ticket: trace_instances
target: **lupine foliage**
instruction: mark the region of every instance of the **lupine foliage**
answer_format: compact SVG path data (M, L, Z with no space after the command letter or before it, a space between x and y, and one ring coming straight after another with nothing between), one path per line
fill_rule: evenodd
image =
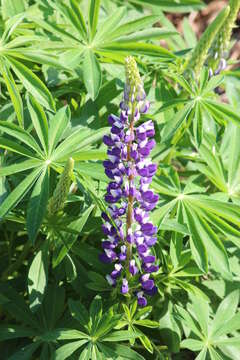
M202 10L206 4L199 0L1 0L0 78L1 82L0 137L0 318L0 358L4 360L58 360L71 359L88 360L199 359L240 359L240 322L239 299L240 263L240 127L239 104L240 94L239 69L229 70L229 52L234 42L232 35L240 5L240 0L231 0L197 39L188 21L189 12ZM165 12L183 13L183 35L179 34Z

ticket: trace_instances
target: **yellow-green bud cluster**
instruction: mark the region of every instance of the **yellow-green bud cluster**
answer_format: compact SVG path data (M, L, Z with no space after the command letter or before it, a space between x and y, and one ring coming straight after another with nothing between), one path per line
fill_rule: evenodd
M229 15L224 23L221 28L214 41L213 45L210 50L209 53L208 64L212 71L216 73L218 72L219 62L223 59L227 57L227 53L232 32L232 30L234 27L240 6L240 0L230 0L230 11Z
M139 72L136 61L135 61L134 57L131 56L127 56L125 60L125 71L126 77L125 94L125 100L133 103L136 99L138 101L146 97L143 87L143 83L141 78Z
M214 40L219 32L222 26L228 17L230 9L229 6L228 6L219 13L215 19L207 28L201 37L190 58L187 62L185 68L186 69L191 69L195 73L196 77L198 77L203 66L207 58L209 50L210 49L212 45Z
M68 194L72 179L74 164L74 160L71 158L69 158L60 177L59 181L54 192L52 197L49 201L48 207L48 211L50 215L53 215L57 213L63 209Z

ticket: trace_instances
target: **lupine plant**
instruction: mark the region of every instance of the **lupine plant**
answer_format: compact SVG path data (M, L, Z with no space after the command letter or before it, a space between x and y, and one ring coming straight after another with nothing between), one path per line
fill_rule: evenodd
M240 322L239 299L240 264L240 122L239 109L240 87L238 61L230 56L238 34L240 0L221 1L221 8L201 34L193 33L191 12L199 11L197 19L202 17L201 10L208 6L209 1L193 0L30 0L1 0L0 53L0 282L0 358L4 360L158 360L183 359L240 360ZM169 19L176 13L181 26L177 28Z

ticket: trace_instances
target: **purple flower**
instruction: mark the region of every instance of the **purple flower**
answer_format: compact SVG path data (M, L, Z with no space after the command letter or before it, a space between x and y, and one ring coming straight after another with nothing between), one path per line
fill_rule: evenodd
M141 292L139 292L137 293L137 297L138 305L141 307L145 307L147 305L147 301L145 297L143 296L144 294L142 290Z
M129 293L129 281L132 277L139 278L137 297L139 306L146 306L147 302L145 295L154 295L157 289L151 275L158 270L155 257L151 252L151 248L156 242L157 227L151 223L149 213L156 205L158 201L158 195L153 192L150 187L152 179L157 170L157 165L152 162L149 156L156 143L152 138L155 134L154 123L150 120L138 125L141 113L146 113L150 105L146 98L146 94L135 61L132 57L127 57L126 62L126 83L122 102L120 104L120 116L110 115L108 119L111 129L111 133L103 137L104 144L108 146L108 159L103 162L105 173L110 179L104 200L108 203L108 211L101 213L104 221L103 232L106 237L102 242L103 253L99 257L105 263L115 263L115 267L107 278L110 285L115 286L117 281L121 283L121 294ZM114 227L110 218L116 223Z
M122 280L121 293L124 294L128 293L129 290L127 278L126 280L125 278Z

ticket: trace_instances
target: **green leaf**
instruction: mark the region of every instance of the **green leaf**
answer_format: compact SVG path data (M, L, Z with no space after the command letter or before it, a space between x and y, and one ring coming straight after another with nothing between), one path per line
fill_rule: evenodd
M105 43L95 51L101 54L102 53L112 51L122 54L122 53L128 55L129 51L130 52L136 55L141 54L151 56L155 56L162 59L162 61L167 60L172 60L177 57L172 53L166 49L160 46L148 43L132 42L121 43L119 42L106 42L106 45Z
M93 144L101 139L102 139L103 135L107 133L110 130L107 128L102 128L96 131L94 131L88 128L80 128L74 132L68 137L57 147L53 153L52 158L52 160L56 160L60 161L62 159L66 159L66 156L70 156L75 152L83 148Z
M8 360L29 360L31 359L33 354L38 348L41 344L40 340L35 342L29 345L23 347L18 351L13 354L13 355L8 358Z
M190 314L188 311L181 307L180 306L176 306L178 318L179 316L180 318L193 333L198 337L203 340L204 338L196 321Z
M181 342L181 348L186 348L193 351L200 351L203 347L204 346L203 342L198 340L192 339L186 339Z
M88 313L86 309L81 303L80 301L75 301L71 299L68 302L70 310L72 317L78 321L83 326L89 331L89 318Z
M49 192L49 183L48 168L46 167L37 181L32 192L30 199L28 203L26 225L30 241L34 244L40 227L42 223L46 210L48 200Z
M71 49L68 50L59 55L59 59L61 64L65 67L70 69L74 69L78 67L81 62L81 60L83 56L84 47L79 45L78 47Z
M48 276L48 251L47 246L44 246L35 256L30 267L28 275L28 287L30 307L31 311L34 312L38 309L42 302L44 297L45 291L47 286Z
M208 253L210 261L212 265L215 270L222 274L223 277L229 280L233 279L230 271L227 254L225 249L218 237L208 224L202 217L197 215L197 209L193 207L189 201L184 202L189 208L189 210L194 217L196 224L196 229L199 235L196 239L204 239L204 243Z
M199 196L200 195L189 195L188 198L195 207L199 207L203 209L205 213L209 212L213 213L237 225L238 226L240 226L240 222L239 215L240 207L234 204L216 200L212 198L207 197L203 195Z
M195 360L205 360L207 353L207 347L204 347L200 353L198 355Z
M139 30L144 29L148 26L152 25L158 21L160 16L156 15L149 15L151 16L146 16L139 19L135 20L132 21L119 26L117 29L112 28L113 30L108 33L107 41L109 42L118 38L124 35L131 34L129 33L134 33Z
M95 35L97 27L98 21L99 12L100 6L100 0L90 0L89 3L89 7L88 18L90 30L90 38L93 39Z
M240 336L236 336L236 337L227 338L219 340L214 342L214 344L221 345L226 345L235 347L239 349L240 349ZM219 360L221 359L219 356Z
M7 59L9 64L16 74L19 79L23 84L26 89L31 93L34 98L42 104L42 105L51 110L55 110L55 105L54 101L50 92L44 83L30 70L24 65L16 60L12 57L8 56Z
M175 12L190 12L194 10L198 10L202 9L205 5L202 1L198 0L161 0L159 3L159 0L133 0L131 1L142 6L144 5L147 6L154 6L154 9L156 9L156 11L159 11L159 8L165 11L177 13Z
M221 324L221 326L212 333L212 338L215 339L219 338L220 336L235 332L236 331L240 329L240 312L237 313L237 314L232 317L227 321Z
M57 322L62 315L64 311L65 307L65 290L64 285L60 287L58 282L53 283L55 284L48 284L48 285L44 299L43 304L44 311L45 317L47 321L48 327L48 329L54 329L55 326Z
M150 339L145 335L143 335L139 337L139 339L144 347L145 347L145 349L152 354L153 353L153 349Z
M75 0L70 0L70 5L74 13L78 20L78 28L83 37L86 37L87 31L86 24L84 18L84 16L82 12L78 2Z
M81 331L74 329L73 329L58 328L53 330L45 333L41 337L41 338L43 341L47 341L52 340L50 341L60 340L87 339L90 337Z
M232 319L238 306L239 300L239 290L234 290L236 291L233 291L226 297L224 299L220 304L215 315L213 322L213 326L211 330L211 334L213 335L220 330L221 332L221 329L224 324Z
M238 181L240 173L240 149L239 144L240 132L240 128L232 124L231 129L231 146L229 149L230 153L230 157L228 167L228 182L230 186L230 189L233 188L238 185Z
M83 64L83 78L85 86L91 98L94 100L97 98L101 86L102 80L102 78L101 69L98 61L92 50L89 49L85 51L85 52Z
M59 109L57 113L50 119L49 134L49 154L51 154L53 150L61 139L62 136L67 127L68 124L70 120L70 112L69 107L66 106L60 109Z
M173 134L177 133L176 132L187 118L189 114L192 109L193 104L192 102L185 105L184 108L179 111L169 120L164 128L162 136L162 141L165 142L172 138Z
M32 172L32 173L25 177L25 178L8 196L3 202L1 205L0 210L0 219L4 217L13 207L19 203L24 196L31 188L37 177L38 177L41 170L37 169Z
M184 204L184 208L186 215L186 217L188 228L191 234L190 241L191 251L192 249L194 259L199 267L203 272L207 272L208 270L208 261L207 252L203 241L204 237L200 236L199 227L199 220L193 212L189 210L189 208Z
M207 336L208 338L208 333L209 313L209 305L207 301L198 296L191 296L192 303L189 307L190 311L194 310L193 311L194 315L201 327L202 331L206 338Z
M1 307L2 307L7 310L8 313L15 319L16 319L23 324L31 327L32 331L35 332L35 329L38 329L39 324L37 319L34 316L27 305L23 297L13 288L8 285L7 282L3 282L5 283L0 283L0 291L1 295L0 300ZM1 298L4 297L4 299Z
M238 126L240 126L240 117L236 111L228 104L227 105L213 100L208 99L204 99L204 104L211 112L214 118L215 116L216 115L223 119L234 123Z
M31 148L35 151L40 155L42 154L42 151L39 146L35 139L26 131L18 126L7 121L0 121L0 130L9 135L19 140Z
M159 322L148 319L144 319L140 320L134 320L134 324L139 326L143 326L149 328L158 328L159 326Z
M15 110L18 121L20 126L23 127L24 123L23 112L23 106L21 97L13 77L8 67L3 61L4 60L0 60L0 64L1 72L8 90L11 100Z
M114 356L115 354L115 358L119 357L127 360L144 360L144 357L133 350L128 346L126 346L118 344L108 344L108 346L102 345L104 344L99 344L100 350L101 348L103 352L108 354L109 349L110 350L110 354Z
M119 7L114 13L107 17L107 18L101 25L98 30L94 39L94 43L101 43L102 40L104 40L105 35L106 37L105 41L106 40L108 39L108 36L111 31L117 27L126 14L127 10L126 11L126 7Z
M4 137L1 137L0 135L0 148L1 148L13 151L13 152L18 153L27 157L33 158L36 159L36 155L24 146L23 146L19 144L15 141L13 141Z
M72 30L76 30L80 36L80 38L86 39L86 26L79 5L75 2L77 1L71 1L70 4L71 8L62 2L57 2L53 3L53 7L57 9L65 18L69 25L70 23L73 28ZM76 36L77 40L78 36Z
M144 40L164 39L168 37L169 36L178 34L178 32L163 28L150 28L150 29L139 31L135 33L135 32L129 35L123 36L122 36L117 40L120 42L128 42Z
M16 15L25 11L25 4L24 0L2 0L1 4L2 6L2 11L3 19L11 18Z
M74 244L77 239L77 235L68 234L65 238L65 243L61 248L56 258L53 259L53 267L55 267L60 264L60 263ZM90 205L82 214L80 214L79 218L71 223L69 227L71 230L75 230L79 233L81 232L92 211L94 207L94 205Z
M102 301L100 296L98 294L93 300L91 303L90 308L90 317L92 324L92 331L93 335L95 331L101 318L102 314ZM97 275L99 275L98 273Z
M48 152L48 124L46 116L44 111L40 104L35 100L33 96L29 95L27 99L28 107L31 117L32 122L43 148L46 155Z
M133 339L138 338L141 334L137 332L130 331L124 330L120 330L118 331L114 331L111 335L107 335L107 336L101 338L100 340L106 342L124 341L130 340L128 339Z
M12 165L0 167L0 176L6 176L20 172L33 168L38 167L42 165L42 163L40 160L31 159L18 163Z
M32 329L26 328L21 325L22 326L14 325L10 325L9 323L6 327L6 325L1 325L0 328L0 341L17 338L28 337L36 336L38 334Z
M55 352L53 356L53 360L64 360L74 353L75 351L88 342L88 340L79 340L81 341L77 341L66 344L58 348Z
M103 160L107 159L107 155L106 151L98 150L87 150L85 151L80 151L73 154L72 153L72 157L75 161L79 161L96 160Z
M193 124L193 128L194 136L197 147L198 148L199 148L202 142L203 134L203 123L201 107L198 101L195 108L195 114Z

